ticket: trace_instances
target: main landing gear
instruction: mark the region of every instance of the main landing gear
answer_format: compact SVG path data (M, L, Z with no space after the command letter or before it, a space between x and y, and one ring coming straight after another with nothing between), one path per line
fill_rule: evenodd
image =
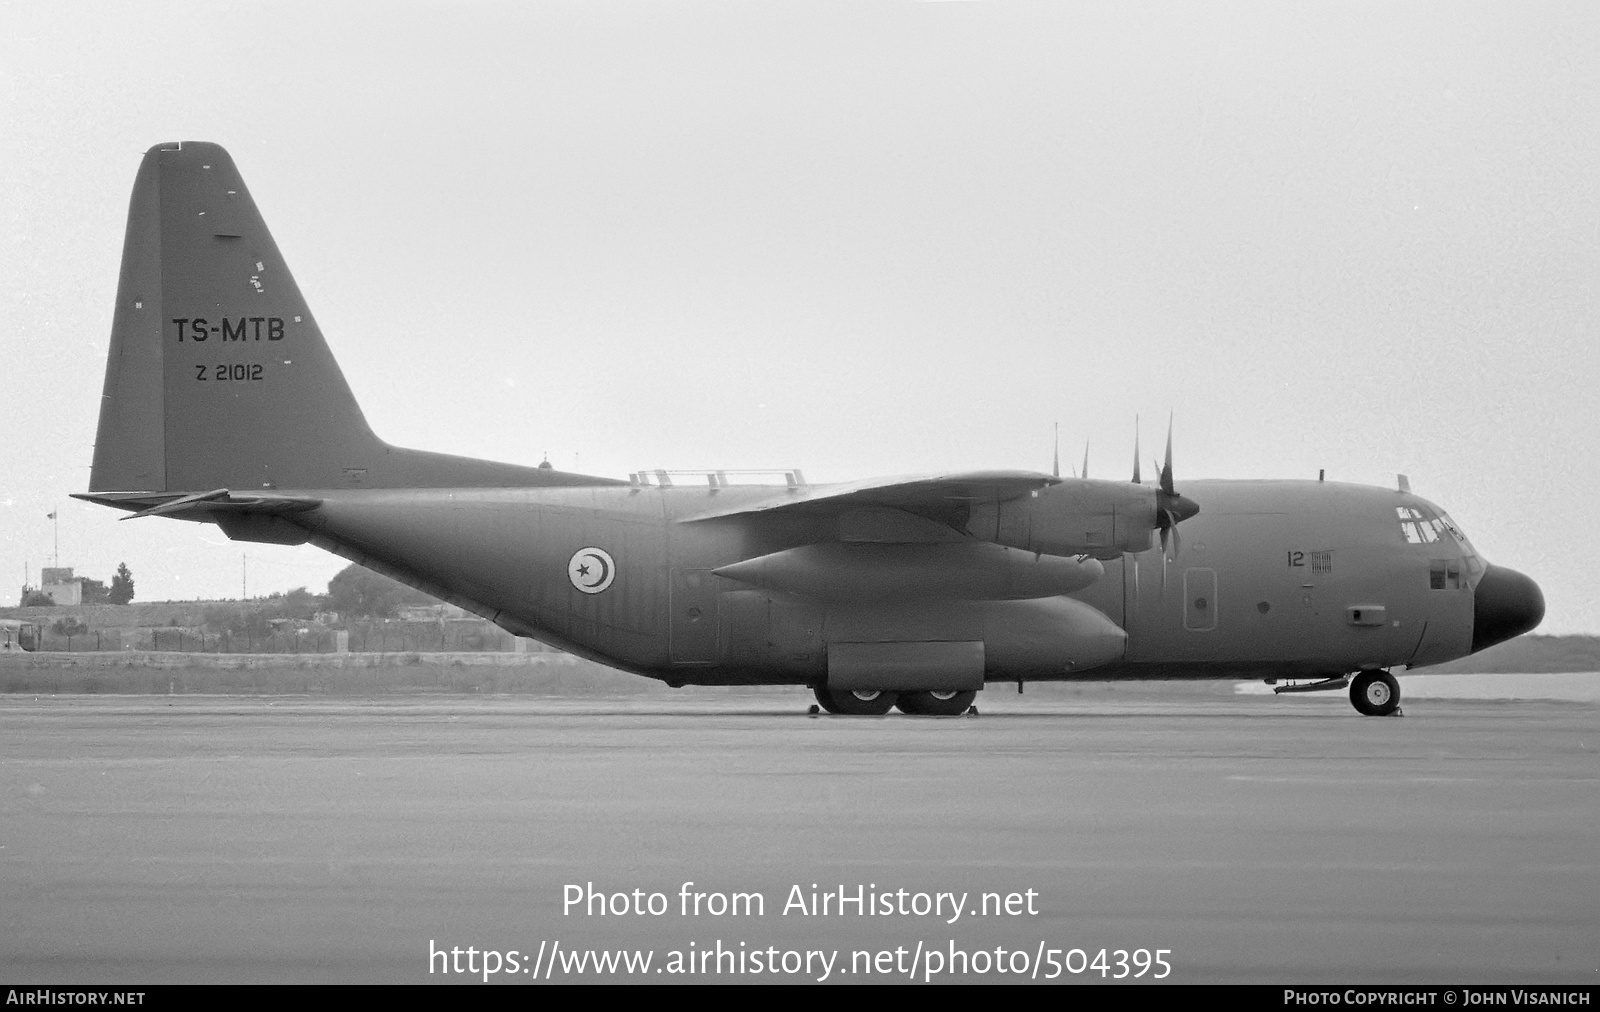
M1367 716L1387 716L1399 713L1400 693L1397 681L1387 670L1363 670L1351 681L1350 694L1351 701L1357 711Z
M947 716L956 716L966 713L972 706L976 696L976 691L929 691L900 692L896 705L904 713L912 715Z
M897 693L879 690L850 690L834 692L823 685L813 686L815 695L820 705L829 713L847 715L884 715L897 703Z
M812 688L820 706L829 713L847 715L883 715L896 706L905 714L936 716L955 716L967 713L972 708L976 695L975 691L943 691L929 690L896 692L880 690L830 690L825 686L819 685Z

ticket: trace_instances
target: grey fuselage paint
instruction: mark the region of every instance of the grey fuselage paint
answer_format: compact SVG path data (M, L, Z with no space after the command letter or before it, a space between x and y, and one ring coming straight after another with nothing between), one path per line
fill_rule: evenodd
M312 490L323 505L279 520L316 544L471 607L508 628L612 665L677 684L813 684L825 678L827 645L834 641L985 640L985 623L1001 622L1001 637L1049 598L1004 602L940 598L830 601L751 587L712 570L798 546L837 542L838 520L823 513L681 521L704 510L708 499L768 496L769 488L603 486L559 488ZM992 656L987 679L1310 677L1362 669L1437 662L1470 652L1473 612L1469 543L1448 538L1416 545L1402 538L1395 507L1415 504L1440 512L1418 496L1332 481L1194 481L1185 488L1206 510L1184 524L1181 551L1164 555L1158 547L1113 561L1092 585L1065 598L1089 605L1127 633L1116 658L1049 671L1023 658L1008 665ZM605 591L584 594L568 576L572 557L589 546L605 550L616 564ZM1430 567L1447 560L1459 566L1460 581L1445 590L1430 587ZM1384 608L1383 625L1352 625L1349 608Z

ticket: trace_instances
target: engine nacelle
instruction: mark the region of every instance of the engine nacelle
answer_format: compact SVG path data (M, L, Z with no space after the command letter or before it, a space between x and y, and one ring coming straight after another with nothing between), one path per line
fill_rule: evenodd
M1038 490L1022 498L972 505L966 529L977 538L1016 548L1056 556L1086 555L1101 559L1114 559L1127 552L1142 552L1152 547L1154 535L1160 528L1158 508L1161 492L1154 486L1089 479L1062 479L1060 483Z
M965 542L938 544L890 544L825 542L789 549L722 567L715 574L755 586L819 599L876 602L904 602L949 599L982 600L1029 599L1069 594L1086 588L1104 574L1103 566L1097 560L1040 555L987 542Z

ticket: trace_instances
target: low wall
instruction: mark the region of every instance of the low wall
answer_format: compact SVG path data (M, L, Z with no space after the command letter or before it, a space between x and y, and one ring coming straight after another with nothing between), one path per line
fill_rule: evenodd
M193 693L369 695L391 693L512 693L566 695L609 694L642 694L671 691L661 683L564 654L412 653L317 655L161 653L132 651L119 653L0 653L0 692L42 694L146 694Z
M464 667L537 667L585 664L573 655L552 652L523 654L508 652L429 652L407 651L335 654L237 653L210 653L127 650L101 652L55 651L11 652L0 655L0 671L23 669L85 669L92 670L146 668L174 669L195 668L230 670L242 669L377 668L407 667L422 664Z

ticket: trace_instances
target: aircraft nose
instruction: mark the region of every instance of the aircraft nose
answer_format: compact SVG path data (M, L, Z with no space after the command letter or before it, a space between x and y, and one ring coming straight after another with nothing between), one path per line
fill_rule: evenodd
M1538 585L1529 577L1512 569L1491 565L1487 566L1475 590L1472 653L1532 630L1539 624L1545 613L1544 597Z

